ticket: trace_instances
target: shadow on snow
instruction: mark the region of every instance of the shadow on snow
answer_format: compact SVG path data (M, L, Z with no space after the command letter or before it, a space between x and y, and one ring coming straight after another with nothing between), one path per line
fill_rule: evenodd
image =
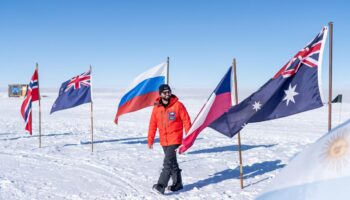
M238 151L238 145L228 145L230 146L225 146L217 147L206 149L198 150L190 152L187 153L189 154L193 154L210 153L216 153L228 151ZM269 148L277 145L275 144L270 144L268 145L241 145L241 150L244 151L255 148L263 147L264 148Z
M21 136L17 137L9 138L0 139L0 140L4 141L9 140L16 140L20 139L33 138L39 137L39 135L29 135L27 136ZM41 135L41 137L48 137L59 136L72 135L74 134L70 132L70 133L55 134L51 134Z
M236 169L227 169L223 171L215 173L215 174L208 178L188 185L184 185L184 189L178 192L172 193L170 194L175 194L189 191L194 189L195 188L199 189L203 187L207 186L211 184L215 184L231 179L240 179L240 172L239 167L234 168ZM252 166L243 166L243 179L245 179L252 178L256 176L265 174L265 173L273 171L277 169L283 168L286 164L281 164L281 160L277 160L273 161L267 161L260 163L253 164ZM248 187L257 183L261 181L262 180L260 180L255 183L251 183L251 184L244 186Z
M148 142L147 138L143 140L130 141L126 142L121 142L124 144L147 144ZM159 138L155 138L154 143L159 143L159 141L160 143ZM197 138L197 140L201 140L203 138Z
M125 138L117 139L103 140L93 141L93 144L112 143L115 142L120 142L123 144L147 144L147 139L144 139L147 137L135 137L133 138ZM81 141L80 144L65 144L64 147L67 146L87 145L91 144L91 141ZM154 143L159 143L159 138L156 138L154 141ZM122 141L129 141L127 142L121 142ZM139 140L142 139L141 141Z

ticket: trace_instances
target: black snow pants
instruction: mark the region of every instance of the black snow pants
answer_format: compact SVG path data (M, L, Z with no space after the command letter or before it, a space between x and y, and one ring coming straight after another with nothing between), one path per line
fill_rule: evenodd
M175 149L179 147L181 145L171 145L169 146L163 146L163 150L165 155L163 163L163 168L158 181L158 185L159 185L164 188L166 188L170 179L171 176L177 174L181 171L179 168L179 166L177 160ZM174 177L173 180L174 182Z

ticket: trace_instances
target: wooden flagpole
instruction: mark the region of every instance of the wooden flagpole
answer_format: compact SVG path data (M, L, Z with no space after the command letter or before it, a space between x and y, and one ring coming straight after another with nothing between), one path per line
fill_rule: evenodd
M241 143L240 132L238 132L238 144L239 154L240 170L240 184L242 190L243 188L243 171L242 160ZM234 78L235 97L235 103L237 106L238 102L238 94L237 81L236 64L236 59L233 59ZM233 106L233 103L232 104Z
M169 71L170 59L171 58L167 57L167 79L166 84L169 84Z
M333 22L329 22L329 58L329 94L328 111L328 131L330 131L332 127L332 61L333 43Z
M40 102L38 102L39 108L39 148L41 148L41 100L39 80L38 64L39 63L36 63L36 67L38 78L38 99L39 97L38 101Z
M90 64L90 86L91 94L90 92L91 96L91 149L92 153L94 150L93 141L94 143L93 127L93 100L92 96L93 98L92 91L92 68Z

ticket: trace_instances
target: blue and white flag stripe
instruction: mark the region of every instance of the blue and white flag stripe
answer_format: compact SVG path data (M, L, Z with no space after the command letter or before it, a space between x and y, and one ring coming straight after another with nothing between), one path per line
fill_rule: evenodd
M119 107L123 105L130 100L136 97L136 96L140 96L146 94L150 92L157 91L159 86L160 85L165 82L165 77L163 76L158 76L160 77L156 77L148 79L145 80L140 83L134 88L124 95L119 104Z

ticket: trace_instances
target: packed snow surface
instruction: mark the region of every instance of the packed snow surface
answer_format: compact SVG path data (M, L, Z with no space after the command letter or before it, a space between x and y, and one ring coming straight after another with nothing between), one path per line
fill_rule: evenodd
M39 148L38 102L33 103L33 136L24 132L24 121L20 114L21 98L8 98L5 92L0 93L0 199L70 199L74 200L103 199L253 199L259 195L279 172L296 155L327 132L328 106L281 119L247 125L241 132L244 181L244 189L240 188L238 147L237 137L229 138L209 128L204 129L193 146L186 154L177 156L183 177L184 189L178 192L166 191L164 196L151 191L152 185L157 182L162 166L163 152L158 139L152 151L147 148L147 131L151 108L147 108L133 113L122 115L119 120L119 125L114 125L113 120L122 92L101 91L94 93L93 115L94 121L94 151L91 153L90 104L85 104L78 107L49 114L52 104L57 96L56 92L44 92L41 103L42 111L42 147ZM192 121L210 94L210 90L174 90L174 92L186 106ZM350 117L350 105L346 103L333 104L333 127Z

